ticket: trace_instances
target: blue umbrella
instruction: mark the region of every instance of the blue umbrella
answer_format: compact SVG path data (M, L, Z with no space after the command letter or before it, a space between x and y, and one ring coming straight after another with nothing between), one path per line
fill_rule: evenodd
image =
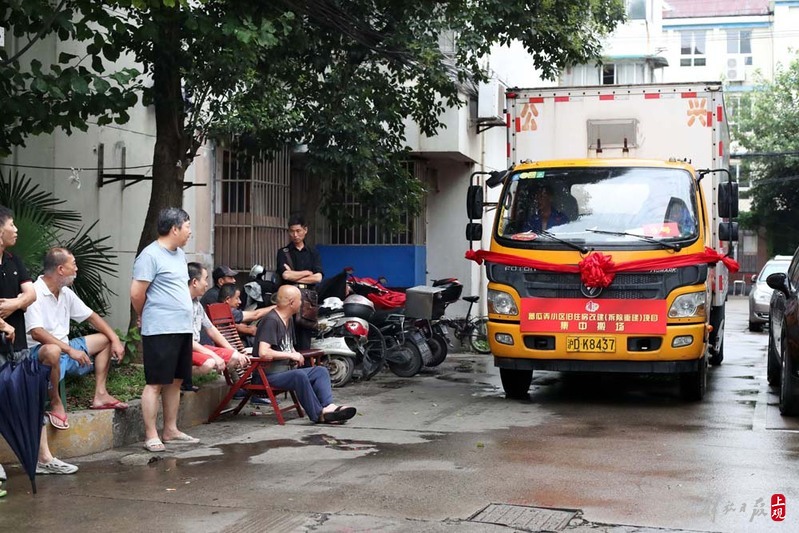
M36 494L35 476L43 422L43 418L49 378L50 368L42 364L35 358L21 357L14 360L16 354L6 341L5 335L0 335L0 349L5 353L8 360L0 369L0 432L16 455L31 481L32 493Z

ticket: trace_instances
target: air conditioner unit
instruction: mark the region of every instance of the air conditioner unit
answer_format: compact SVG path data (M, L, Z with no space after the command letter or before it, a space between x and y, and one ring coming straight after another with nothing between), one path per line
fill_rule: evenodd
M734 56L728 56L727 58L726 77L728 81L743 81L746 79L745 64L743 57L736 55Z
M487 82L480 84L478 88L478 107L477 120L480 122L497 122L504 123L505 105L505 86L498 79L492 79Z

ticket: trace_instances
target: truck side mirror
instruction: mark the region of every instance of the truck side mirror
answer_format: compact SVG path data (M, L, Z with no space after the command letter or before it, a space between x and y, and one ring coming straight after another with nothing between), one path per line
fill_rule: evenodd
M719 240L729 242L737 242L739 239L739 230L737 222L720 222L719 225Z
M781 292L787 296L789 296L789 289L787 275L786 273L773 273L767 277L766 282L769 287L773 289Z
M490 173L490 177L486 180L486 184L489 188L493 188L499 185L503 182L505 178L508 174L508 170L503 170L501 171L493 171Z
M723 218L734 218L738 216L738 183L729 181L719 183L718 196L718 208L719 216Z
M466 237L468 241L482 241L482 223L468 223L466 227Z
M482 219L483 211L483 191L481 186L477 185L472 185L468 187L467 196L467 215L470 220L478 219Z

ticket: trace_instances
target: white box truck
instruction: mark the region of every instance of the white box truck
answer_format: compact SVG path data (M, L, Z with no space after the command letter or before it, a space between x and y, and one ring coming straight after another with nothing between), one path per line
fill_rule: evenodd
M729 173L729 131L720 82L698 83L509 89L507 93L508 171L494 173L486 182L487 187L503 185L492 226L489 250L471 250L467 257L485 263L488 280L489 342L508 397L526 396L534 370L677 373L682 393L687 399L702 399L706 388L707 364L720 364L723 357L724 310L729 284L731 241L737 240L737 187ZM482 233L483 185L473 184L469 190L467 239L480 240Z

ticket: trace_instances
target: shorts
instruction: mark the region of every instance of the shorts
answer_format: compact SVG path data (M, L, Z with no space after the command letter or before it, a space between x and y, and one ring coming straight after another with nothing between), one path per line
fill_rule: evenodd
M63 380L66 375L75 376L81 376L90 373L94 370L94 361L89 365L82 366L68 355L62 352L59 362L60 368L60 380ZM89 355L87 344L84 337L70 339L69 342L70 347L84 352ZM38 344L30 349L32 357L37 357L41 344Z
M230 361L233 353L232 349L207 345L203 346L212 351L227 363ZM212 357L202 352L192 351L192 364L195 366L201 366Z
M175 334L142 335L142 345L145 382L149 385L170 385L176 380L182 380L187 381L191 380L192 364L192 351L193 335L189 333L173 333Z

